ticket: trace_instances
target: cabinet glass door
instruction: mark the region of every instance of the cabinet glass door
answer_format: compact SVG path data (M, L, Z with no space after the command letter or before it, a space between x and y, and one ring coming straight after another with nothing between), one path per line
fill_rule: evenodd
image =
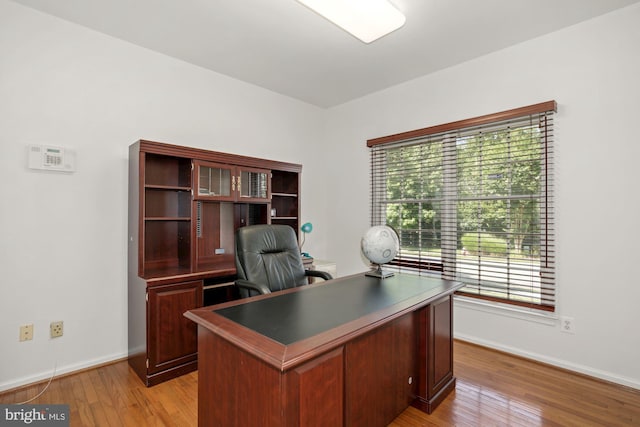
M269 200L269 171L248 169L240 169L239 195L242 200L246 200L250 199L255 200Z
M202 198L206 198L226 200L233 199L235 190L235 177L233 173L233 167L221 165L201 163L197 163L197 197Z

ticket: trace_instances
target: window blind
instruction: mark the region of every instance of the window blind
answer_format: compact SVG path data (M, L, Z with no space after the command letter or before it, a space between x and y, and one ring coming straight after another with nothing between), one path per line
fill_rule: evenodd
M400 251L388 268L425 274L438 274L447 279L459 280L467 285L458 293L477 298L553 311L555 307L555 268L553 194L553 115L556 109L555 100L549 102L376 139L366 142L371 150L371 225L385 224L395 228L400 240Z

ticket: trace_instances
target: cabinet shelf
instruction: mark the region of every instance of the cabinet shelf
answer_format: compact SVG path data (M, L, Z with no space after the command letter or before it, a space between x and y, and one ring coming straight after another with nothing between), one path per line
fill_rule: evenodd
M145 217L145 221L189 221L192 219L189 217Z
M145 270L145 274L143 278L148 280L153 279L163 278L175 276L184 276L185 280L193 278L190 267L182 266L177 266L169 267L163 266L155 269L153 268L148 268Z
M148 189L166 190L179 191L184 191L189 192L191 191L191 187L180 186L162 185L145 184L145 188Z
M297 194L289 193L280 193L272 192L272 197L288 197L297 198L298 196Z
M172 189L165 187L154 186L145 188L145 218L190 218L191 214L191 192Z
M272 220L296 220L297 218L298 217L290 216L275 216L277 217L272 217Z

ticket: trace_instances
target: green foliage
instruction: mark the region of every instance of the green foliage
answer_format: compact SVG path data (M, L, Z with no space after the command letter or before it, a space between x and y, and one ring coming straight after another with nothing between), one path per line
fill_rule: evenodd
M473 255L497 255L499 256L506 255L508 246L506 240L500 238L489 234L478 234L466 233L461 238L461 243L464 250Z
M538 129L533 126L498 130L473 136L452 135L450 139L402 147L388 151L386 161L386 183L387 199L390 203L386 205L387 223L399 231L402 247L439 247L442 219L445 205L443 201L444 194L457 193L458 203L448 209L454 209L457 219L457 230L459 234L470 233L483 233L509 236L509 243L515 252L534 251L527 239L539 232L539 203L534 197L540 190L542 168ZM455 160L454 174L448 188L446 183L443 162ZM495 253L506 253L507 242L503 239L496 238L495 245L490 246ZM471 250L474 246L468 247L462 240L459 245Z

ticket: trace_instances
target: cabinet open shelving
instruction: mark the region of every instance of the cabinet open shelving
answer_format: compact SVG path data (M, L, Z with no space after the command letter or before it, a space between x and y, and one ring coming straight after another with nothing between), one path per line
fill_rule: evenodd
M271 204L272 212L271 223L288 225L295 229L297 234L299 229L299 195L300 175L286 171L272 171L271 194Z

